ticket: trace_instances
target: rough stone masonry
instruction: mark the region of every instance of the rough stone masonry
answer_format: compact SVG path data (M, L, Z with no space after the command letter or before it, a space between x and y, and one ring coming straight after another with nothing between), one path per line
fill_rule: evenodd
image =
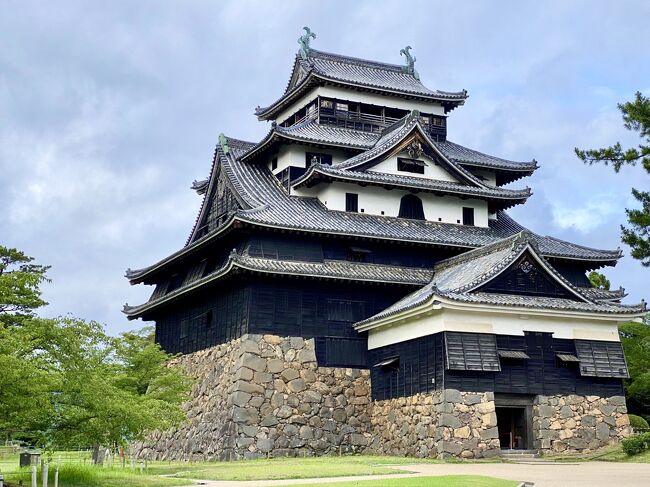
M182 367L195 380L190 399L185 405L189 421L177 429L153 434L146 442L134 444L131 449L137 457L159 460L231 460L276 456L306 456L351 453L376 453L422 457L446 457L479 458L497 455L500 447L493 392L463 392L451 389L375 402L371 400L369 371L362 369L318 367L313 340L269 335L245 335L240 339L180 357L171 364ZM535 447L543 451L585 452L615 442L631 433L623 397L571 396L537 396L533 408L533 424Z

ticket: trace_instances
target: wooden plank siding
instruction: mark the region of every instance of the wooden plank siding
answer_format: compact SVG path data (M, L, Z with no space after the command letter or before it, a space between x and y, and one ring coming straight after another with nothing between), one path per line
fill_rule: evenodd
M622 380L615 378L581 376L577 366L568 366L557 360L556 353L576 353L574 340L555 339L548 333L531 332L523 336L496 335L498 349L524 351L530 356L529 360L516 360L500 358L501 371L450 370L446 368L443 355L444 333L423 337L369 351L369 363L371 370L373 400L378 400L432 391L438 389L449 388L467 391L487 391L510 394L573 394L611 396L623 394ZM371 367L389 357L399 357L399 368L381 367ZM435 384L430 380L435 378Z

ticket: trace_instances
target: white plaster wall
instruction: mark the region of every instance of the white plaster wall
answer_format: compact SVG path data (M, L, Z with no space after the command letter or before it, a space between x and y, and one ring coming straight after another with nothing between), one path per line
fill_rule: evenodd
M528 315L524 309L519 313L510 314L506 313L497 313L475 312L447 309L433 310L432 315L421 315L413 320L402 323L392 324L378 329L370 330L368 334L368 348L373 349L445 331L473 332L478 333L489 333L501 335L524 335L524 331L552 332L554 338L567 339L582 339L612 341L619 341L617 323L609 321L599 322L593 319L581 318L563 318Z
M348 183L335 182L328 184L322 183L312 188L303 188L291 191L293 195L317 197L328 209L345 211L345 193L357 193L359 197L359 213L363 209L365 213L382 216L382 210L385 216L398 217L401 198L410 192L403 190L387 190L382 188L370 186L362 187L356 184ZM430 221L456 224L462 220L462 207L474 207L475 219L475 226L488 227L488 215L487 204L484 200L472 199L463 200L454 196L438 196L428 193L419 193L416 195L422 199L425 219Z
M290 166L305 168L306 163L305 156L306 152L321 153L331 154L333 163L339 163L350 157L344 151L332 149L324 149L301 144L284 144L279 147L277 155L278 161L277 169L272 171L275 175ZM267 166L271 169L271 162L274 156L270 156L267 162Z
M458 179L453 176L447 171L439 165L435 163L432 159L424 155L418 158L426 163L424 174L420 174L402 171L399 171L397 161L398 157L410 158L406 152L405 152L386 159L374 166L368 169L368 171L416 177L427 179L455 182L459 182Z
M397 97L358 92L353 90L348 90L341 88L326 86L322 86L314 88L298 99L291 105L284 110L280 112L276 118L278 124L282 123L290 116L313 101L318 96L333 98L349 101L369 104L407 110L418 110L425 113L445 116L444 109L439 103L408 100Z
M477 170L472 172L474 173L472 174L485 178L484 182L492 186L496 186L496 174L494 171L486 170Z

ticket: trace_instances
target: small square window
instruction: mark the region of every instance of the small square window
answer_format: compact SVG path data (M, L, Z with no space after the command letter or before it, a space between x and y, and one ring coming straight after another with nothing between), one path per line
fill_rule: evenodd
M418 174L424 174L425 170L425 165L424 161L419 160L415 159L399 158L397 160L397 167L398 171L404 172L408 172Z
M349 212L358 212L358 194L354 193L346 193L346 211Z
M382 215L386 214L385 213L382 209L381 214Z
M462 212L463 210L463 224L465 225L474 226L474 208L468 207L463 207Z
M271 161L271 168L272 170L276 170L278 166L278 161L277 157L274 157Z

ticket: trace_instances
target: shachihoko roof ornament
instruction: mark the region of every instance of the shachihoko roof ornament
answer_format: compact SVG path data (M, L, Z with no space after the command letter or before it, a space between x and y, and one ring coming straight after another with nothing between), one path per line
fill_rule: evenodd
M408 52L413 48L408 44L406 47L400 50L400 55L404 55L406 59L406 63L403 69L408 73L412 75L419 80L419 75L415 69L414 64L417 59Z
M230 152L230 148L228 144L228 140L224 134L220 133L218 138L219 142L219 144L221 147L224 154L228 154Z
M310 42L311 38L316 39L316 34L308 27L307 26L303 27L306 33L299 37L298 42L300 46L300 54L301 58L305 60L308 58L310 50Z

